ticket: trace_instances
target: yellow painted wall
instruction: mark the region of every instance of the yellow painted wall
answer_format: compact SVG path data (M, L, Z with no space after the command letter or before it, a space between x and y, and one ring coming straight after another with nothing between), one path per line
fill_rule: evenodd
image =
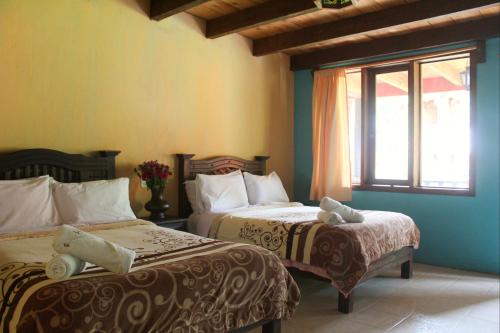
M102 149L122 150L118 158L118 175L132 177L131 194L132 206L138 214L150 196L133 176L133 167L144 160L155 159L174 165L174 153L195 153L199 157L227 154L248 158L258 155L271 154L270 169L279 172L290 194L292 183L293 127L292 74L288 69L288 58L284 55L257 57L251 56L251 42L236 34L215 40L205 39L203 22L187 14L180 14L160 22L148 20L148 0L0 0L0 151L38 147L51 148L80 154ZM176 183L169 181L167 199L176 206Z

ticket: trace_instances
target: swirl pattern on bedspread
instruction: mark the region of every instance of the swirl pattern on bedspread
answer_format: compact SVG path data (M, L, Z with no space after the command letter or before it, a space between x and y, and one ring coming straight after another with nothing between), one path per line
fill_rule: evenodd
M288 318L293 314L300 297L298 287L276 256L267 250L253 246L223 242L147 225L132 225L127 227L103 231L99 235L106 238L130 236L122 245L135 249L138 255L130 274L116 275L94 266L88 267L82 274L63 281L48 280L44 272L44 263L24 260L6 262L0 261L0 284L2 313L1 332L115 332L224 332L228 330L243 327L261 320ZM50 246L51 236L24 238L6 241L16 246ZM1 243L0 253L5 250L5 244Z

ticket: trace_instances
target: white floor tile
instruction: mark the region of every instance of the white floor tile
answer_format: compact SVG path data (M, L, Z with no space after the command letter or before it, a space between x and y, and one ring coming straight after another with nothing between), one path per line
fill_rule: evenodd
M499 333L500 331L498 323L494 323L489 321L467 317L460 319L454 327L447 331L447 333L472 333L476 332L481 333Z
M394 269L377 278L368 281L355 290L354 312L348 315L337 313L337 291L327 283L296 275L296 280L301 288L302 299L298 309L292 319L283 323L283 333L379 333L383 332L426 333L442 332L449 333L476 332L485 333L500 333L499 320L499 278L494 276L426 265L415 264L414 279L409 280L399 279L399 271ZM255 330L250 333L257 333L261 330Z
M444 332L442 327L429 323L416 320L407 320L385 332L396 333L414 333L412 332L419 333L442 333Z
M492 298L490 300L478 303L470 306L471 309L468 315L473 318L478 319L486 320L494 322L498 324L500 321L499 317L500 315L500 300L497 298Z

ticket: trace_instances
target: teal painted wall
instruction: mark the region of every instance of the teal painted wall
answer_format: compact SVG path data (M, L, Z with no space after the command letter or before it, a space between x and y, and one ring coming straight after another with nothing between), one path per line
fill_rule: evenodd
M487 62L478 65L478 76L475 139L476 145L476 196L472 197L355 191L351 205L359 209L398 211L406 214L414 219L421 231L421 246L416 255L416 261L431 264L465 269L500 274L500 108L500 38L487 40L486 46ZM295 75L295 127L294 131L295 149L295 200L311 204L308 198L312 168L311 105L313 80L310 71L297 71Z

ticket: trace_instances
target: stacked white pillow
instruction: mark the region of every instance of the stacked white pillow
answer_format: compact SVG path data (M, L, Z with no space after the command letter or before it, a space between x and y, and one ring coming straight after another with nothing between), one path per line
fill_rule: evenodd
M203 203L201 200L201 196L200 196L196 182L196 180L190 180L185 182L185 187L188 200L194 213L200 213L204 211Z
M211 212L220 212L232 209L246 207L250 205L277 202L289 202L289 198L277 173L273 172L266 176L259 176L244 172L242 176L241 170L237 170L228 174L222 175L210 175L198 174L195 180L185 181L186 193L194 213Z
M236 208L245 207L249 205L245 186L240 169L236 171L222 175L211 175L197 174L196 181L197 192L200 196L201 201L205 210L212 212L219 212Z
M64 224L96 223L101 223L126 220L132 220L136 218L130 206L129 195L129 178L117 178L119 179L93 181L78 183L66 183L54 182L53 187L53 192L57 209L61 219Z
M58 225L59 223L50 188L50 178L46 176L17 180L12 180L0 181L0 233L13 232L17 232L34 229L39 229Z
M262 176L254 175L244 171L244 179L250 204L254 205L258 204L276 202L289 202L289 198L277 173L273 171L273 172L266 176Z
M129 202L129 178L78 183L60 183L47 176L40 177L17 180L0 181L0 233L18 232L39 230L64 224L101 223L136 219Z

